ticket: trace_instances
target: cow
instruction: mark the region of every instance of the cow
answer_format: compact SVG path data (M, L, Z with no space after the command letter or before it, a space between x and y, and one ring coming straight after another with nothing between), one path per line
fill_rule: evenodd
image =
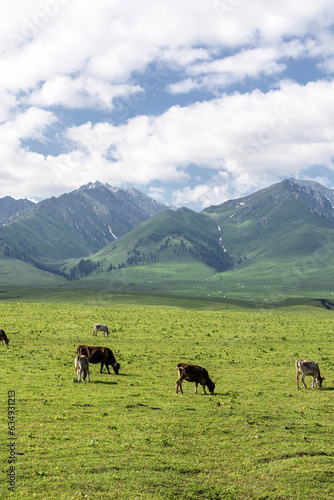
M94 326L93 335L97 335L98 330L103 332L103 336L105 336L105 333L108 338L109 334L109 333L107 325L101 324L94 324Z
M213 383L208 374L207 370L199 366L184 363L180 363L177 365L178 375L179 377L176 383L176 393L178 393L178 387L183 395L182 385L182 381L185 380L191 382L195 382L195 394L197 394L197 387L199 382L202 386L205 394L207 394L204 386L207 386L210 393L213 393L215 388L215 383Z
M301 379L304 385L305 389L307 388L304 380L306 376L313 376L312 387L314 390L315 386L315 382L320 389L322 386L322 381L326 379L321 377L319 367L315 361L303 360L300 359L295 362L296 370L296 380L298 390L299 388L299 375L302 375Z
M84 355L88 357L89 362L93 364L97 363L101 363L100 373L102 373L103 366L105 365L109 374L110 374L109 365L111 365L113 369L115 374L118 374L120 368L120 364L116 362L115 358L112 351L107 347L80 345L77 349L77 355Z
M9 340L6 335L4 330L2 329L0 329L0 342L1 340L3 345L5 343L7 345L9 344Z
M78 375L78 382L81 382L81 377L84 382L87 376L88 382L90 382L89 363L87 356L83 355L78 355L75 359L75 371Z

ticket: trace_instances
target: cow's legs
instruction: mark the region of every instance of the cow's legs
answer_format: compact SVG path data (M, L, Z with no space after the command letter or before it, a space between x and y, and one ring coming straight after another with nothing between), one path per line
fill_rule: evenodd
M178 393L178 389L179 387L181 392L183 395L182 384L182 380L181 378L177 380L176 385L176 393Z
M307 387L304 380L305 376L304 373L301 378L302 381L306 390Z
M105 363L101 363L101 366L100 373L102 373L102 370ZM105 367L106 366L108 374L110 374L109 367L106 363Z
M197 392L198 382L195 382L195 389L194 393L197 394Z
M103 367L105 363L101 363L101 366L100 373L102 373ZM110 374L109 368L107 364L104 366L106 366L108 374Z

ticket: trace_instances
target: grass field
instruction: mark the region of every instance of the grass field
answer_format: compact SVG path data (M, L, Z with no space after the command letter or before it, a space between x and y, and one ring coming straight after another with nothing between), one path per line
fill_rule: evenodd
M333 312L320 307L301 305L268 309L231 302L198 301L143 297L96 295L73 291L49 302L33 293L22 301L15 301L14 290L7 290L0 304L0 327L5 330L10 340L9 346L0 345L1 412L1 438L0 497L6 499L125 499L159 500L180 499L308 499L327 500L334 497L334 434ZM91 365L91 384L78 384L74 371L76 346L83 343L105 345L111 348L121 366L120 375L99 373L99 365ZM182 361L205 366L216 385L216 394L204 396L201 388L194 395L194 384L183 382L184 394L175 395L176 365ZM311 390L311 378L307 380L308 389L296 390L294 361L300 357L318 360L324 381L322 390ZM109 338L91 336L94 322L106 322L111 332ZM15 480L15 492L9 491L10 466ZM8 391L12 399L15 392L15 414L12 400L8 414Z

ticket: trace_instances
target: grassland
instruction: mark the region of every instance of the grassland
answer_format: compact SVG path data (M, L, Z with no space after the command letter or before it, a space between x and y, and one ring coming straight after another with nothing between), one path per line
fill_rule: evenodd
M334 497L334 434L333 312L317 306L303 305L266 309L233 301L219 302L144 296L140 297L75 291L48 299L47 289L44 298L31 291L31 299L15 299L14 290L6 289L0 307L0 324L10 339L10 346L0 346L1 412L1 438L0 497L6 499L124 499L159 500L180 499L281 499L328 499ZM110 346L121 365L120 375L99 373L99 365L91 365L91 384L78 384L74 372L74 360L77 344L90 343ZM175 395L176 364L181 361L192 362L206 367L216 386L216 394L204 396L201 389L194 395L194 384L183 383L184 394ZM296 390L294 360L301 357L318 360L325 381L323 390L312 390L309 378L307 390ZM16 492L9 492L7 393L15 390L15 470ZM92 336L92 324L97 321L107 323L112 334L107 338Z

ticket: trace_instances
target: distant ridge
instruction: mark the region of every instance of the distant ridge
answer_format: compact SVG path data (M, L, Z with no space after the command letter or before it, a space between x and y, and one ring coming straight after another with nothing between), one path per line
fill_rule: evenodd
M4 224L9 221L13 217L21 215L35 205L32 201L25 199L21 199L17 200L9 196L0 199L0 225Z
M134 189L124 190L105 185L97 181L86 185L70 193L44 200L32 206L28 215L23 213L21 217L10 223L0 227L0 239L2 247L6 250L6 255L30 262L52 263L52 266L58 266L58 262L73 258L88 257L154 215L169 208Z

